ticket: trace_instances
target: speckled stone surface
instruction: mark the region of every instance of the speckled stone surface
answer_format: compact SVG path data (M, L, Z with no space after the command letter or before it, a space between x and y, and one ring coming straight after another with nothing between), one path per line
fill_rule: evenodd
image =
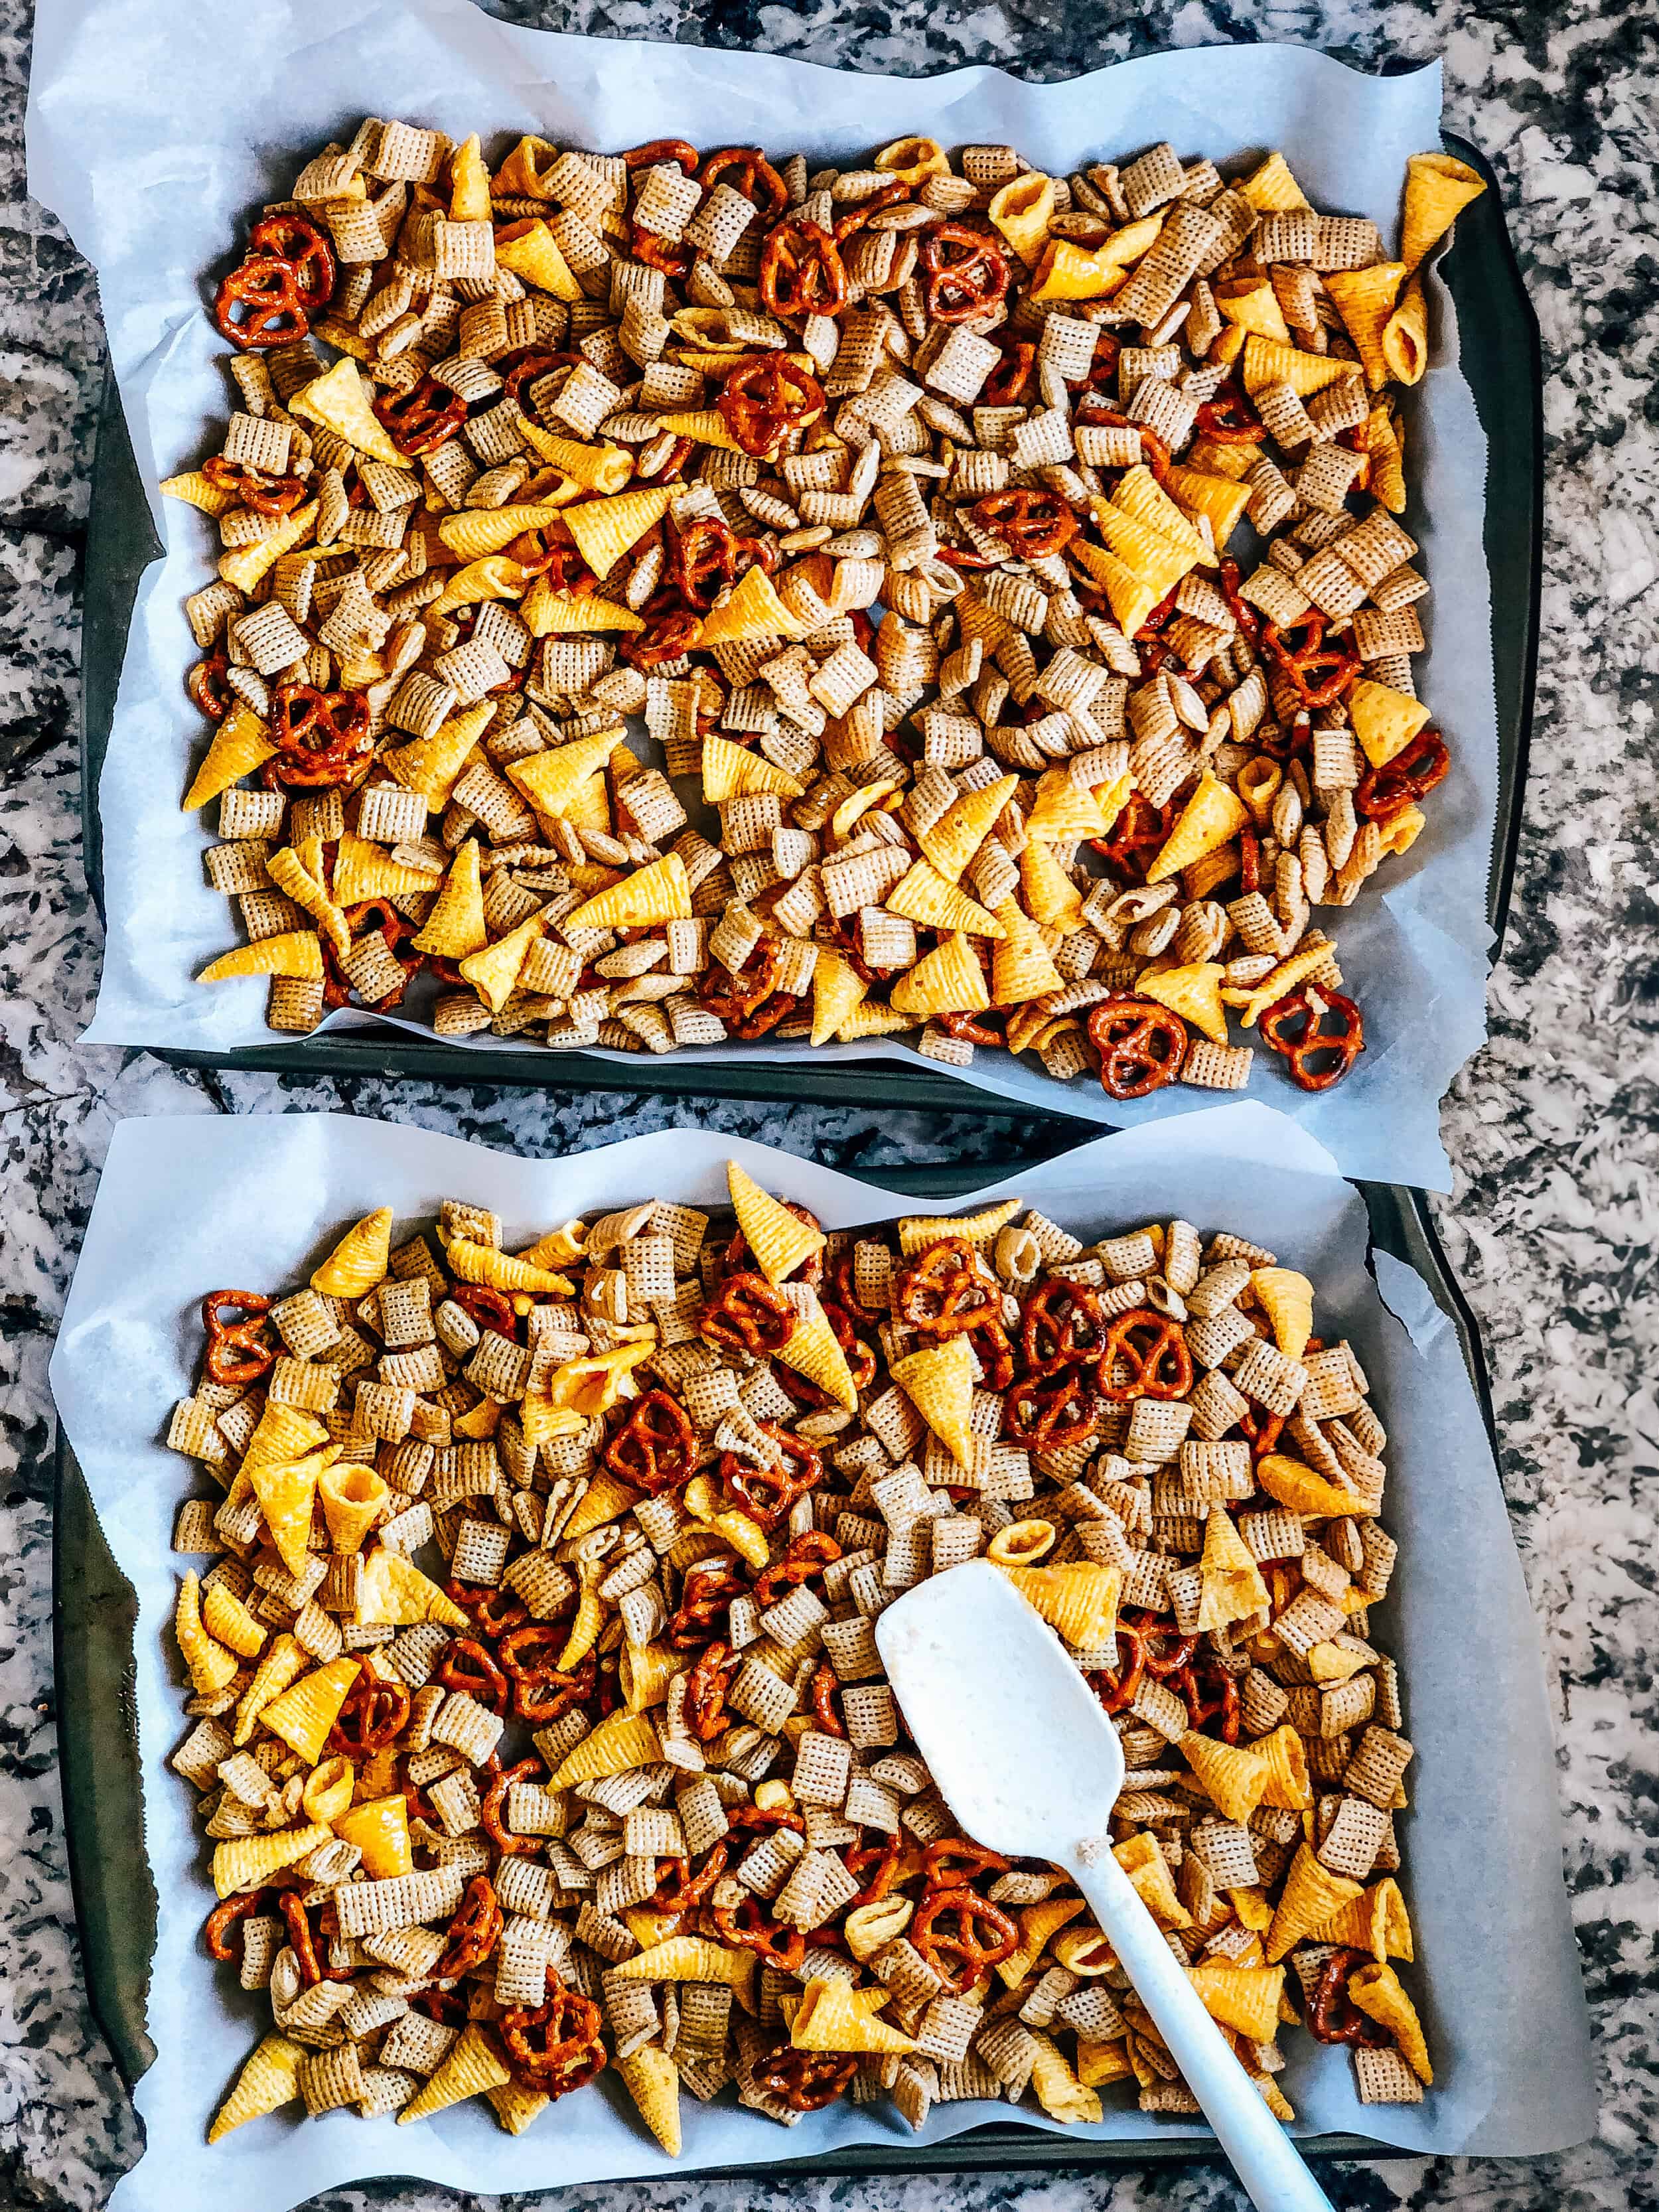
M1448 118L1492 158L1545 338L1549 473L1543 656L1515 907L1492 993L1492 1042L1456 1084L1443 1123L1458 1185L1437 1218L1486 1334L1504 1446L1503 1474L1557 1690L1568 1869L1598 2040L1604 2111L1596 2142L1538 2162L1407 2160L1334 2168L1328 2186L1342 2212L1401 2206L1528 2212L1658 2205L1659 1749L1656 1749L1654 1483L1659 1477L1658 1328L1652 1255L1659 1205L1659 895L1653 699L1659 647L1659 452L1652 380L1659 304L1651 239L1659 101L1659 15L1636 0L1159 0L1144 11L1073 0L767 5L750 0L507 0L497 12L557 28L774 51L860 70L914 73L983 60L1051 77L1173 44L1274 38L1320 46L1362 68L1444 55ZM691 1120L690 1109L628 1098L180 1075L146 1056L76 1048L95 986L100 935L80 866L75 722L82 547L102 356L94 279L25 191L21 125L30 32L24 3L0 12L0 2206L95 2207L139 2150L137 2129L83 1996L73 1928L52 1727L50 1344L111 1127L122 1115L156 1110L257 1113L343 1106L541 1153ZM872 2212L1176 2206L1194 2212L1244 2203L1225 2176L1208 2167L1133 2173L769 2185L766 2180L583 2191L611 2212L729 2212L738 2205L854 2200ZM1017 1122L712 1104L694 1118L852 1168L1033 1149L1042 1133ZM387 2184L319 2200L330 2211L392 2202L433 2212L453 2198Z

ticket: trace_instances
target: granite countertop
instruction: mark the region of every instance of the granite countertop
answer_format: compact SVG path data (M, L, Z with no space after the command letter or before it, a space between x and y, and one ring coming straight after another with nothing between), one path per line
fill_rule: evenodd
M1002 6L647 0L615 7L501 0L495 12L555 27L768 50L844 66L909 74L981 60L1054 77L1172 44L1275 38L1318 46L1362 68L1444 55L1448 121L1489 154L1544 334L1549 479L1539 700L1514 908L1491 994L1492 1040L1455 1084L1443 1120L1458 1184L1435 1212L1485 1334L1504 1443L1502 1474L1555 1686L1570 1884L1598 2040L1603 2109L1596 2142L1540 2162L1400 2160L1333 2169L1328 2185L1339 2207L1605 2208L1656 2205L1659 1777L1651 1652L1659 1644L1645 1476L1659 1448L1654 1273L1659 930L1652 678L1659 657L1659 445L1651 406L1659 289L1651 249L1659 16L1631 0L1160 0L1144 13L1107 0L1006 0ZM0 1224L0 2205L93 2208L138 2154L138 2130L83 1996L64 1850L51 1705L52 1420L46 1358L111 1127L124 1115L343 1109L416 1121L538 1155L694 1120L860 1170L913 1158L986 1158L1045 1143L1038 1126L947 1116L672 1102L173 1072L149 1055L76 1047L95 989L100 935L81 869L76 742L81 564L103 347L93 276L26 191L21 131L30 35L27 0L12 0L0 41L0 1112L5 1118ZM837 2183L874 2211L1023 2203L1056 2212L1079 2197L1078 2176ZM1087 2179L1091 2203L1233 2208L1244 2199L1213 2167ZM615 2212L713 2212L786 2194L760 2175L749 2181L589 2191ZM370 2185L317 2203L450 2205L444 2192Z

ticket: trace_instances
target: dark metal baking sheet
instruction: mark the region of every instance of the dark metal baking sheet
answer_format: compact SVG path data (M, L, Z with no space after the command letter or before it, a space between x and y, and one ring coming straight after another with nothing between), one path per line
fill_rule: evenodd
M1443 133L1446 148L1479 170L1488 189L1459 216L1455 245L1441 267L1457 307L1462 363L1489 445L1485 541L1491 579L1500 774L1488 902L1493 929L1501 936L1510 891L1525 777L1536 656L1541 550L1542 424L1540 333L1506 231L1498 179L1480 152L1460 137ZM389 1075L459 1083L774 1099L798 1091L799 1070L778 1065L714 1064L690 1054L603 1060L548 1049L471 1053L443 1041L380 1026L362 1031L283 1039L230 1052L163 1051L159 1056L177 1066L235 1067L308 1074ZM101 842L97 793L133 601L143 568L161 552L135 465L124 417L112 380L100 422L88 535L83 658L82 805L85 862L92 895L102 913ZM814 1060L811 1079L814 1103L830 1106L886 1106L1054 1121L1084 1128L1058 1085L1054 1104L1034 1107L912 1064Z
M132 2085L155 2057L144 2024L149 1968L155 1936L155 1898L144 1849L133 1691L135 1595L110 1555L78 1464L60 1434L58 1455L55 1571L57 1711L70 1870L89 1998L124 2080ZM866 2147L756 2170L756 2176L1101 2167L1213 2156L1201 2142L1157 2136L1107 2144L1086 2144L1021 2127L992 2124L939 2145ZM1392 1186L1364 1185L1373 1245L1417 1267L1457 1333L1495 1451L1496 1437L1487 1377L1474 1319L1452 1275L1420 1195ZM887 1186L934 1202L948 1201L996 1177L997 1170L980 1163L878 1170ZM1330 2135L1303 2145L1315 2157L1397 2155L1364 2137Z

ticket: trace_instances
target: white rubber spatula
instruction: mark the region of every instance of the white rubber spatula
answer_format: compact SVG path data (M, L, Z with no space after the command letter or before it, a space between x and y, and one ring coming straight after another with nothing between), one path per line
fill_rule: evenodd
M1040 1857L1064 1869L1082 1893L1255 2203L1263 2212L1332 2212L1328 2199L1236 2058L1112 1851L1107 1825L1124 1778L1122 1750L1110 1722L1057 1637L994 1565L981 1559L932 1577L885 1610L876 1621L876 1641L911 1735L964 1835L1006 1856Z

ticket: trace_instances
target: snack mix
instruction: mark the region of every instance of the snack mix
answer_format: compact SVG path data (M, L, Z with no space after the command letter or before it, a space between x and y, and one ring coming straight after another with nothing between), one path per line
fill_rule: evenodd
M1314 210L1280 154L1231 179L1167 145L1053 178L1007 147L903 139L847 170L666 139L607 156L522 138L491 173L478 140L374 118L305 163L289 200L264 210L212 299L238 400L220 451L163 487L218 522L218 576L185 603L200 657L187 685L212 734L184 804L218 808L207 874L234 903L247 939L202 977L268 976L272 1027L308 1032L334 1007L400 1011L438 1030L653 1053L757 1038L821 1045L920 1031L917 1051L957 1068L999 1047L1129 1101L1177 1081L1224 1091L1249 1083L1255 1042L1304 1091L1339 1082L1365 1047L1364 1016L1320 921L1416 840L1451 757L1412 680L1427 581L1412 561L1399 398L1428 356L1422 264L1481 180L1445 155L1413 157L1395 258L1370 220Z
M729 1217L649 1199L507 1250L497 1216L460 1200L395 1245L390 1207L358 1221L301 1286L210 1292L202 1376L168 1432L212 1486L180 1506L174 1548L211 1562L183 1576L173 1625L192 1723L171 1765L198 1791L217 1896L204 1941L272 2015L212 2123L211 2139L293 2101L413 2122L481 2094L512 2132L611 2068L667 2152L681 2150L681 2087L704 2101L723 2090L786 2125L839 2098L891 2100L915 2128L936 2101L1031 2098L1058 2119L1099 2120L1103 2090L1125 2083L1152 2113L1199 2109L1081 1899L1051 1867L999 1857L957 1831L883 1675L875 1618L921 1578L987 1555L1053 1626L1114 1720L1128 1768L1111 1827L1115 1851L1266 2100L1283 2120L1281 2024L1350 2046L1362 2100L1418 2100L1432 2075L1419 2016L1393 1963L1413 1958L1394 1825L1410 1757L1395 1666L1370 1638L1397 1549L1381 1526L1386 1437L1352 1346L1314 1334L1314 1285L1257 1245L1169 1219L1085 1243L1022 1204L831 1234L731 1164Z

